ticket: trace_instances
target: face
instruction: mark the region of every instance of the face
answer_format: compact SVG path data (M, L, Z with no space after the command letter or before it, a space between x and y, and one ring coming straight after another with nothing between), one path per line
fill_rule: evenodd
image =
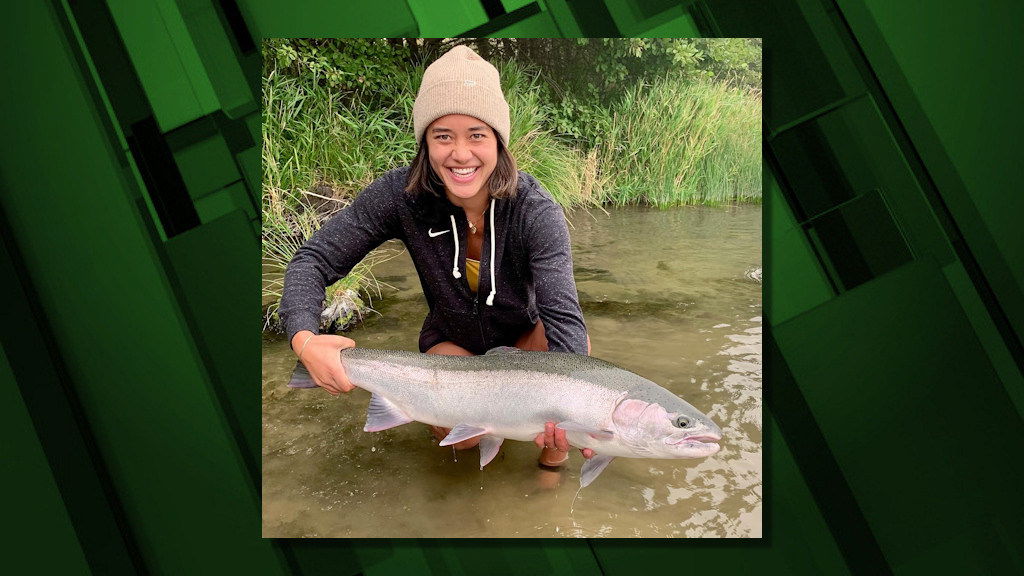
M631 447L636 453L655 458L702 458L716 453L720 447L717 442L721 439L721 431L707 416L681 400L678 405L679 411L670 413L658 404L635 399L624 399L613 411L613 420L617 433L623 442Z
M486 184L497 163L498 150L497 135L486 123L472 116L452 114L437 119L426 128L426 137L430 163L435 173L439 175L444 183L449 200L457 205L461 204L460 200L467 200L482 194L486 197L488 193Z

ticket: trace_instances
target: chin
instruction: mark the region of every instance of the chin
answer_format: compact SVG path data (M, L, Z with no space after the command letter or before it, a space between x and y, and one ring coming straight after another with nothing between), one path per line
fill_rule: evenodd
M446 189L453 195L462 199L468 199L474 197L483 191L483 186L469 187L462 185L453 185L449 184Z

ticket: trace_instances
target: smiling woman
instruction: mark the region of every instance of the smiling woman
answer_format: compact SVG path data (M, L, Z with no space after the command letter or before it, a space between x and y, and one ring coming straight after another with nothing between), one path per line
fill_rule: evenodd
M497 140L494 132L490 127L473 117L460 114L452 114L441 117L428 127L427 145L431 168L441 176L447 190L458 199L465 201L473 199L488 180L495 168L498 156ZM504 153L503 158L508 159L508 155Z
M413 109L414 132L419 147L413 165L388 171L364 190L351 205L325 224L295 255L287 269L280 311L292 348L317 384L335 395L353 389L339 351L357 345L351 338L316 333L325 287L347 274L367 253L387 240L398 239L405 244L418 272L430 309L419 336L419 351L432 354L475 355L499 346L589 354L589 342L573 278L569 237L562 209L534 177L519 171L509 150L510 116L496 69L466 46L457 46L426 68ZM550 424L538 432L535 441L543 449L538 460L545 465L559 465L567 459L569 447L565 432ZM458 442L456 448L476 446L479 436ZM441 439L450 431L435 427L434 433Z

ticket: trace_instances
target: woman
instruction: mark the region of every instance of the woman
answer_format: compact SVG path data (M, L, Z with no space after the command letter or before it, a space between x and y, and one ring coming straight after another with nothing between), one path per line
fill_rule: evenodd
M413 108L414 130L420 148L412 166L391 170L378 179L300 248L288 266L280 311L291 345L318 385L335 395L353 388L340 361L339 350L355 346L354 340L342 336L316 335L326 287L344 276L370 251L388 239L403 240L416 267L430 309L418 339L421 353L473 356L496 346L514 346L524 349L589 353L589 343L573 278L569 238L562 210L532 176L519 172L507 148L511 121L496 69L466 46L455 47L427 68ZM548 423L535 442L543 448L538 462L555 467L568 459L569 446L563 431ZM470 439L455 445L459 450L475 446L479 439ZM442 439L448 430L434 427L435 435Z

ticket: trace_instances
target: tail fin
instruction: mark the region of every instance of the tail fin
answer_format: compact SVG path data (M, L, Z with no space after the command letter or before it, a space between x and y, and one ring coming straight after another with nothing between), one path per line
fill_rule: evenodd
M297 361L290 380L287 385L290 388L318 388L311 375L301 361Z

